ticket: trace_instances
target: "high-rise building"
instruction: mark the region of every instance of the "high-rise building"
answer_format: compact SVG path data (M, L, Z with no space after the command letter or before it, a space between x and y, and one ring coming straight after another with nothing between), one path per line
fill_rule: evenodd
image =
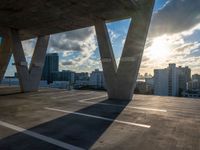
M89 85L94 88L98 89L101 88L105 88L105 84L104 80L103 71L99 71L98 69L94 69L96 70L94 71L90 74Z
M80 73L76 73L75 76L75 80L88 80L89 78L88 72L82 72Z
M192 75L192 80L196 80L196 81L200 82L200 75L199 74L196 74Z
M200 75L198 74L194 74L193 76L192 74L192 79L188 84L188 89L186 90L199 90L200 92Z
M74 84L75 80L75 72L67 70L63 70L61 73L60 71L61 75L61 81L69 81L70 84Z
M176 66L176 64L169 64L168 69L167 67L168 71L168 96L177 96L178 94L178 74Z
M58 72L53 72L51 73L52 81L69 81L70 84L73 84L75 81L75 72L67 70L62 70L61 72L57 71Z
M186 66L187 67L183 67L179 66L177 69L178 81L178 91L179 91L178 95L180 96L183 91L187 90L187 87L190 80L191 82L191 70L190 68Z
M191 69L188 67L180 67L182 66L176 67L176 64L169 64L168 68L162 69L158 69L154 70L154 93L155 95L172 96L181 96L181 93L185 90L187 89L187 85L188 83L191 79Z
M168 94L168 84L169 84L168 80L169 76L168 78L169 70L167 69L155 69L154 72L154 94L156 95L167 96Z
M49 84L50 83L53 81L52 75L52 72L58 72L59 68L59 57L57 53L50 53L46 55L45 64L43 68L42 79L43 80L47 80Z

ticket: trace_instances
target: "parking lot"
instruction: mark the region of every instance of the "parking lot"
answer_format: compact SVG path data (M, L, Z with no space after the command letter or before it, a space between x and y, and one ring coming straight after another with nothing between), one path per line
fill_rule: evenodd
M42 89L38 92L26 93L20 93L18 88L4 87L0 87L0 150L42 150L46 149L50 150L61 149L104 149L157 150L164 150L183 149L200 150L200 99L192 99L172 97L166 97L142 95L135 95L132 101L114 100L108 100L106 92L88 91L70 91L55 89Z

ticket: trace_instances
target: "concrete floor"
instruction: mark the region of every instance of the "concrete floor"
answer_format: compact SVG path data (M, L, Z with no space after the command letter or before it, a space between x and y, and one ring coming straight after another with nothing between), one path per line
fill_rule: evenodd
M200 99L193 99L170 97L135 95L134 100L130 102L122 101L115 101L107 100L105 92L85 91L70 91L50 89L43 89L38 92L23 94L19 92L17 88L0 87L0 150L37 150L88 149L101 149L105 150L109 149L118 150L180 150L200 150Z

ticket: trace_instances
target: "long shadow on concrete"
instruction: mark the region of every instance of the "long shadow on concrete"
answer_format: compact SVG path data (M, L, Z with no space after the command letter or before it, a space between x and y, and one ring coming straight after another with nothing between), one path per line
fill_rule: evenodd
M72 114L68 114L61 117L37 126L28 130L62 141L85 149L89 149L98 139L106 130L113 122L94 118ZM0 141L0 150L52 150L63 149L56 146L42 141L29 136L23 133L19 133L12 135L1 140ZM108 103L112 103L123 104L124 107L118 107L106 106L95 104L77 111L79 113L94 115L109 118L114 119L122 112L125 107L129 102L129 101L106 100L101 102ZM47 113L51 113L51 111L47 111Z

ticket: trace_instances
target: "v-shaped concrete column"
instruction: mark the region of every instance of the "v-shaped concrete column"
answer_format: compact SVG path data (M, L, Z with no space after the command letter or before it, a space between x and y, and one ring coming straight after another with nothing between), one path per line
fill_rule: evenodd
M49 36L44 36L38 37L34 52L30 66L30 68L28 69L26 60L23 49L21 41L17 30L11 30L10 34L11 42L11 47L13 54L17 71L20 83L21 91L24 92L37 91L40 83L43 66L45 59L47 47L48 46Z
M3 34L2 40L0 44L0 83L3 78L8 65L11 57L12 51L11 53L10 43L11 45L10 41L11 43L9 36L5 34L4 36Z
M109 99L121 99L128 100L132 99L133 93L136 83L136 81L141 61L145 43L151 18L154 2L154 0L149 0L142 6L138 6L138 11L137 9L133 15L132 13L131 23L129 28L127 37L122 54L118 69L117 68L112 48L105 22L102 20L98 20L95 25L97 37L100 53L103 70L108 94Z

